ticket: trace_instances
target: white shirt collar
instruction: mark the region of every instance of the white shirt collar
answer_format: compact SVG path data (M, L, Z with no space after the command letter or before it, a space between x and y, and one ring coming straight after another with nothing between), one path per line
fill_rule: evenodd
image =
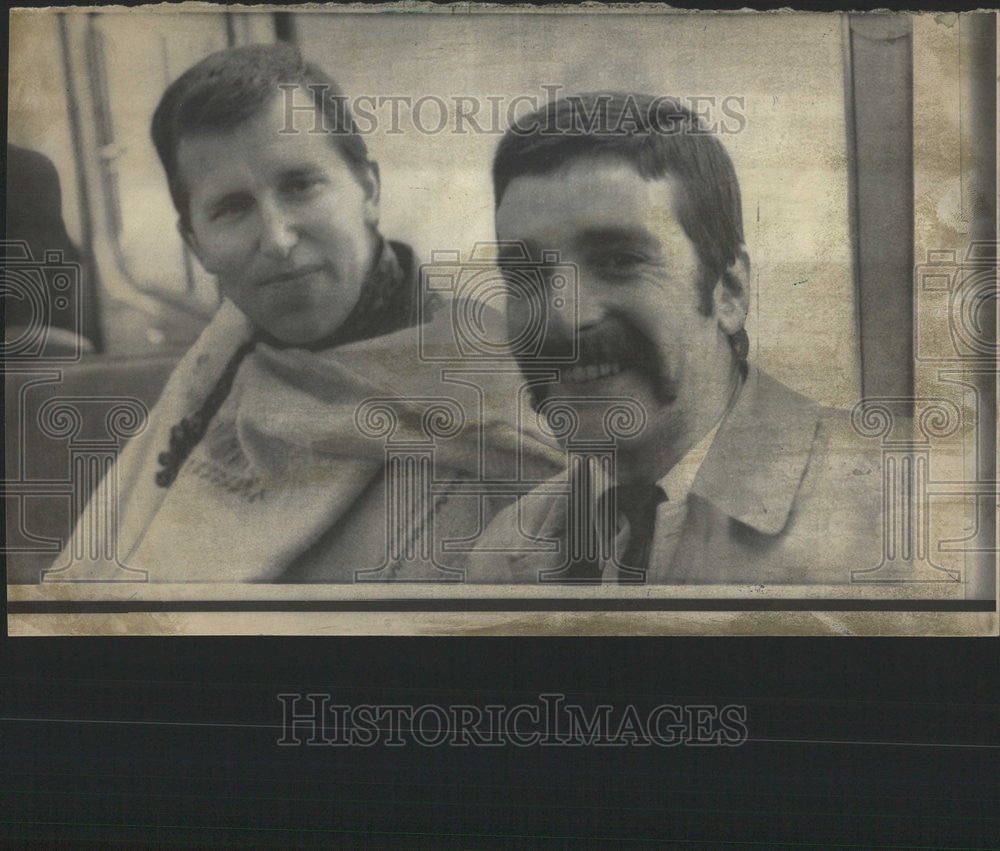
M676 505L684 504L699 470L712 444L721 424L721 418L713 428L672 467L657 483L667 495L669 503Z
M661 487L668 497L668 504L675 506L684 504L699 470L712 444L725 416L723 416L710 431L705 434L668 472L657 481L657 485ZM614 486L615 481L595 474L593 481L593 492L595 501ZM596 468L591 468L596 474Z

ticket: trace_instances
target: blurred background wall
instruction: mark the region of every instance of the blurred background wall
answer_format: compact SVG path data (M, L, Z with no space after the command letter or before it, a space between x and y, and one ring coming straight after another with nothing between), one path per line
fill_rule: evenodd
M19 12L12 17L9 141L43 152L56 163L62 177L64 214L70 235L84 242L87 216L103 294L108 353L186 346L215 306L214 284L185 252L174 227L175 217L147 127L165 85L205 54L230 44L293 38L308 57L328 69L350 98L405 96L394 119L392 103L367 107L377 118L367 140L382 170L384 233L412 244L424 259L440 248L469 252L475 243L493 239L490 159L509 114L520 114L548 98L546 87L558 87L559 93L616 89L675 96L702 107L730 131L722 134L741 181L747 242L753 265L753 300L749 325L754 355L762 366L797 389L830 404L851 405L860 388L848 210L842 21L839 15L757 16L751 24L741 15L361 14L298 12L278 18L270 12L163 11ZM465 96L500 103L498 124L485 103L476 118L482 134L455 118L455 99ZM84 163L74 156L69 107L75 108ZM451 111L441 132L419 133L441 125L440 101ZM89 198L80 204L81 168ZM407 106L425 98L418 115Z

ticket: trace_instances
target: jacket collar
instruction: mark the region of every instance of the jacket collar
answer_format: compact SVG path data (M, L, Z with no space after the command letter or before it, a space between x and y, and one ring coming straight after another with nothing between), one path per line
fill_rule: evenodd
M725 514L766 534L776 535L785 527L806 468L821 412L820 406L751 366L738 397L722 423L691 488L692 493L711 502Z

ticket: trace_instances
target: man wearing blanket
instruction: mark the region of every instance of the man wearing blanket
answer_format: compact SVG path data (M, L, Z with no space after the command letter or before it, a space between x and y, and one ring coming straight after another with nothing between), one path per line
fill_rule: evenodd
M425 499L402 498L386 473L388 443L433 446L435 477L453 480L481 478L486 468L517 456L524 472L543 478L556 470L562 456L541 439L514 427L511 398L495 381L485 390L445 381L443 371L418 358L421 344L445 352L454 340L445 309L420 295L416 260L409 248L379 234L379 173L334 82L288 45L249 45L212 54L169 86L153 118L152 133L179 217L178 230L206 270L215 275L224 298L217 314L172 375L143 432L130 442L97 492L48 578L169 582L250 582L460 579L440 542L475 537L489 518L489 498L419 490ZM115 502L114 524L90 522L99 503Z

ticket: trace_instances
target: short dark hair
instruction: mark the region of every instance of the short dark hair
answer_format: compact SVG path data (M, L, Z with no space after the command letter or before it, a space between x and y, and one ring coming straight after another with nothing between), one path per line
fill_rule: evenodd
M498 207L510 182L518 176L548 174L583 158L604 157L626 159L646 180L674 176L679 184L678 220L695 246L705 272L699 283L702 313L711 313L713 285L738 257L744 242L740 191L733 164L719 139L703 127L695 114L672 98L640 94L598 92L563 97L518 120L507 130L498 147L493 164L495 203Z
M279 92L280 84L297 84L307 88L324 118L323 126L332 128L331 139L357 176L361 176L369 162L367 148L355 124L344 97L333 79L315 65L305 62L297 48L287 43L242 45L211 54L190 68L167 88L154 114L151 131L154 144L167 175L171 197L185 227L189 226L189 193L179 173L177 157L181 137L229 131L259 114Z

